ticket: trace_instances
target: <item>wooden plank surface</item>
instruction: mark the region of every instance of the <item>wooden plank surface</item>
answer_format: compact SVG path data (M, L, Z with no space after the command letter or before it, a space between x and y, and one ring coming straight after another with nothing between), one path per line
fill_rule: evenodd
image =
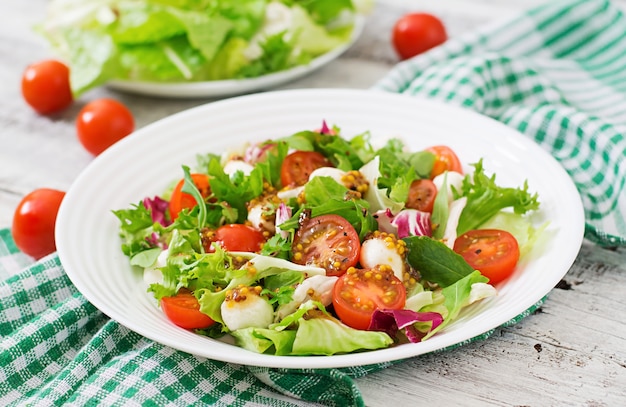
M626 249L607 250L585 242L575 264L537 312L514 326L497 330L489 339L473 343L454 350L421 356L357 380L368 406L410 405L467 406L626 406ZM80 171L93 159L76 141L73 120L82 105L92 99L109 95L130 106L140 127L177 112L212 100L207 99L185 100L152 99L147 97L118 93L102 88L89 92L67 111L56 117L49 118L36 115L21 101L19 79L26 64L51 56L45 41L32 32L31 27L43 18L46 0L4 0L0 12L0 227L9 227L13 211L22 196L35 188L50 187L67 190ZM408 10L427 10L439 13L452 36L518 11L523 6L488 0L433 2L418 0L389 0L378 4L361 39L339 60L307 77L281 88L322 87L368 88L384 75L397 60L389 44L389 31L395 19ZM542 0L532 0L525 8Z

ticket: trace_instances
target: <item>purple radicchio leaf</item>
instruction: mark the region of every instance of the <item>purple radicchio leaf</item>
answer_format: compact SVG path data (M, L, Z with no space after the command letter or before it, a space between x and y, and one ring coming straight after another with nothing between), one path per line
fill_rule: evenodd
M322 126L320 130L319 131L320 134L328 135L332 135L333 134L331 129L328 126L325 120L323 120Z
M152 221L160 223L163 226L168 226L171 222L166 218L166 214L169 204L169 202L157 196L153 198L144 198L143 203L146 208L150 211Z
M432 237L431 217L430 213L412 209L404 209L396 215L390 223L397 228L397 234L400 239L409 236L425 236Z
M374 213L374 217L378 224L378 229L383 232L397 234L397 227L391 223L393 222L394 216L390 209L386 208L387 209L380 210Z
M378 309L374 311L368 330L373 331L383 331L393 338L399 330L403 330L409 341L413 343L421 342L422 338L428 333L423 333L414 328L413 324L417 322L432 322L431 331L437 328L443 321L441 314L434 312L417 312L405 309L399 310L382 310Z
M289 235L289 231L284 231L280 229L279 225L285 222L290 219L292 215L292 211L290 207L286 206L285 204L281 202L278 207L276 211L275 224L276 228L276 232L281 234L282 237L286 239Z
M267 151L276 146L276 143L259 143L250 146L245 150L243 159L246 163L251 164L255 164L260 161L265 157Z

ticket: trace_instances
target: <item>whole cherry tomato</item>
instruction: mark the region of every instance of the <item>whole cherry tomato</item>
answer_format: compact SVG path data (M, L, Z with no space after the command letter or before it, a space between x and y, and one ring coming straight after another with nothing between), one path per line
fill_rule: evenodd
M392 35L392 40L395 50L401 59L408 59L441 44L447 40L447 35L445 27L439 18L427 13L410 13L400 18L394 25Z
M81 109L76 120L77 133L79 140L86 150L94 155L98 155L115 143L130 134L134 129L134 119L132 114L128 108L123 104L113 99L104 98L91 101Z
M42 188L33 191L25 196L18 205L14 213L12 225L12 235L16 245L24 253L38 259L55 251L56 249L55 238L55 224L58 211L66 192L53 189Z
M22 94L25 100L34 110L43 115L50 114L60 111L68 107L73 102L73 96L70 85L70 71L68 67L60 61L54 60L46 60L29 65L22 74L21 87Z

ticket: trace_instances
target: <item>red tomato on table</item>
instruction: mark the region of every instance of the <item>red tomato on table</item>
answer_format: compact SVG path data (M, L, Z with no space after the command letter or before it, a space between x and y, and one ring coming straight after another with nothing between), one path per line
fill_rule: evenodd
M454 251L462 256L470 266L479 271L485 276L489 278L489 283L493 285L499 283L507 278L512 274L519 259L520 253L518 243L514 236L507 231L494 229L480 229L468 231L457 237L454 244Z
M320 153L312 151L296 151L286 156L281 167L281 182L284 187L289 186L300 186L305 184L308 180L311 173L315 170L322 167L333 167L332 163Z
M349 268L357 264L360 254L361 243L358 234L352 225L341 216L333 214L319 216L305 220L295 234L292 245L292 262L304 265L308 264L318 266L326 269L326 274L335 276L342 275Z
M12 225L12 235L16 245L23 252L37 259L54 252L56 249L55 238L55 225L58 211L66 192L53 189L42 188L33 191L24 197L18 205L14 213Z
M447 35L445 27L439 18L427 13L410 13L399 19L394 25L392 35L392 40L395 50L401 59L408 59L441 44L447 40Z
M81 143L87 151L94 155L98 155L115 143L133 132L134 128L134 119L132 114L126 106L119 102L112 99L103 98L92 101L83 107L79 113L76 120L76 126L78 138Z
M169 297L163 297L160 302L162 310L171 322L180 327L187 329L201 329L210 327L215 322L208 316L200 311L200 304L194 295L186 289L181 289L176 295Z
M359 269L351 268L336 282L333 291L333 306L336 313L343 323L355 329L365 330L369 327L372 316L376 309L403 309L406 299L406 291L402 283L394 274L390 267L378 266L371 269Z
M21 82L21 88L22 94L25 100L34 110L43 115L50 114L60 111L68 107L73 101L73 96L70 85L70 70L64 63L54 60L46 60L29 65L24 71Z

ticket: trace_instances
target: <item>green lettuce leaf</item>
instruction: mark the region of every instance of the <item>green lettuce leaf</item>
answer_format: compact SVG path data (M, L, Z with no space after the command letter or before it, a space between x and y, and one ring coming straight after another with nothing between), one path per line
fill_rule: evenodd
M393 339L383 332L365 331L350 328L328 314L320 304L313 301L308 301L300 306L298 310L284 319L281 323L273 325L268 329L254 328L248 328L232 332L239 346L260 353L270 353L278 355L329 355L354 352L353 351L385 348L393 344ZM290 327L296 326L295 330Z
M351 0L293 0L293 3L297 4L306 9L312 20L321 25L327 25L337 18L344 12L354 12L354 6Z
M114 41L118 44L141 44L158 42L182 35L185 35L186 31L185 25L174 15L169 11L162 8L155 7L147 3L134 2L132 3L120 3L118 6L118 13L119 17L110 27L109 32Z
M62 59L67 60L71 68L71 86L75 96L114 79L142 81L204 81L258 76L307 63L314 57L348 41L352 26L351 18L340 25L336 21L342 10L353 8L349 0L328 1L288 2L292 9L292 23L288 35L271 35L264 39L261 58L248 57L246 51L251 42L264 27L267 0L152 0L148 1L122 0L54 0L49 3L46 19L35 29L47 39Z
M457 236L466 232L478 228L504 208L512 208L515 213L522 214L539 208L538 195L529 193L527 182L520 188L511 188L499 187L495 182L495 174L489 177L485 174L481 159L478 163L473 164L474 168L473 176L467 175L464 179L459 195L467 197L467 203L461 214L457 228Z
M457 318L462 309L469 304L469 299L473 284L478 283L487 283L489 279L476 270L441 290L441 294L444 298L443 306L448 311L444 314L444 322L428 333L423 339L424 341L441 330ZM426 306L422 310L437 312L435 307Z
M150 211L144 206L143 201L131 206L131 208L112 211L120 222L119 234L122 241L121 249L124 254L131 258L142 251L151 249L152 245L147 240L155 230L153 229L154 223L151 217Z
M230 176L224 172L223 168L218 158L214 157L209 163L209 172L211 189L216 198L220 201L225 201L237 210L237 223L243 223L247 217L247 212L246 203L251 200L259 196L263 191L263 171L259 168L255 167L249 175L245 175L240 170Z

